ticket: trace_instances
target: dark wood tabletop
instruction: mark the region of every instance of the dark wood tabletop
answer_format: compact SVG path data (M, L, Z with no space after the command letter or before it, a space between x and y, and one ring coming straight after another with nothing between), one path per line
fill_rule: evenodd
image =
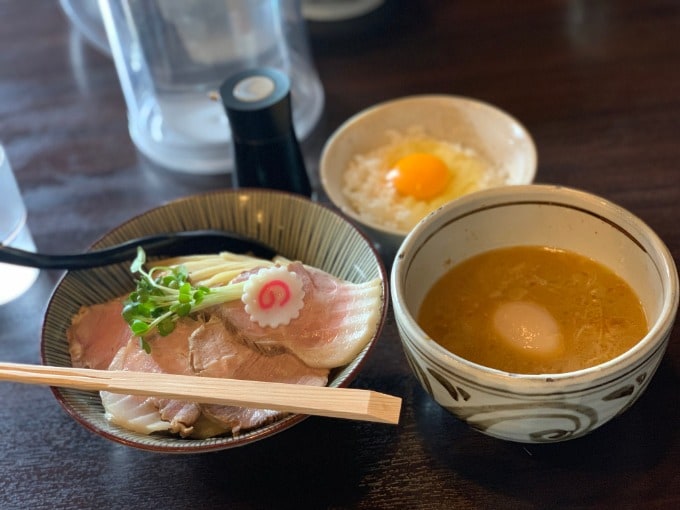
M46 387L0 383L0 505L1 509L50 508L334 508L680 508L680 328L675 328L666 355L645 394L628 412L581 439L550 445L528 445L499 441L467 428L430 399L408 369L391 312L377 345L353 385L402 396L404 402L400 425L393 426L311 417L293 428L249 446L200 455L163 455L126 447L97 436L70 419ZM496 105L518 118L531 132L538 150L537 182L561 184L593 192L632 211L652 227L680 261L680 4L675 0L562 0L484 1L392 0L370 15L344 22L309 24L310 46L327 97L322 118L302 146L313 182L318 188L318 158L325 139L348 117L377 102L413 94L438 93L470 96ZM54 0L0 0L0 133L28 209L28 223L40 252L83 251L110 229L140 212L178 197L232 185L228 175L199 176L167 171L140 157L128 135L125 103L111 58L81 37ZM0 307L0 361L39 363L41 321L48 299L62 272L43 270L36 284L19 299Z

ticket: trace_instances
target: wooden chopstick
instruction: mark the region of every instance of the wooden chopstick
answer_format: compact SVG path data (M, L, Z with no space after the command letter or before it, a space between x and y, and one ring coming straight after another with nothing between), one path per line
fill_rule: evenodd
M152 396L203 403L269 409L304 414L394 424L398 423L401 406L401 398L368 390L253 381L155 373L85 369L0 362L0 380L31 384L135 395Z

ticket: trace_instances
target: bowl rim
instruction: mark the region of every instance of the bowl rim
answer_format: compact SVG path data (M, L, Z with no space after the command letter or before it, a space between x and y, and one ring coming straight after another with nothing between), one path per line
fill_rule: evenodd
M535 142L526 126L513 115L489 102L463 95L431 93L433 94L417 94L385 100L370 106L354 114L341 123L326 141L322 149L319 161L319 180L324 191L334 206L354 221L384 235L395 237L401 242L408 232L387 227L377 222L365 219L351 207L346 204L341 189L331 186L328 167L330 154L338 140L354 125L388 108L396 108L409 103L430 102L442 102L465 105L470 108L482 109L515 126L516 130L526 139L528 151L528 179L526 184L533 182L537 171L538 155ZM502 187L515 185L503 185Z
M362 352L358 361L354 360L351 364L357 362L351 372L336 385L340 387L348 387L359 374L382 334L390 305L389 295L389 277L384 263L373 243L363 232L334 209L328 205L291 192L260 188L239 188L237 189L222 189L193 194L172 199L137 213L103 233L88 247L87 251L107 246L104 240L133 222L139 222L141 218L160 210L195 201L208 201L212 196L229 195L239 197L256 195L265 197L274 195L295 201L307 203L317 210L323 209L327 213L340 220L364 241L375 261L381 282L382 298L382 309L377 321L378 326L374 335ZM165 454L186 454L212 452L244 446L279 434L311 416L297 413L288 413L276 421L245 432L238 438L227 436L231 441L221 443L221 437L193 440L187 440L187 444L171 448L158 444L152 444L131 440L103 429L83 416L66 401L66 397L58 387L50 387L51 392L64 411L78 423L90 431L111 441L138 449ZM52 291L46 305L42 316L39 352L41 364L48 365L46 349L47 316L68 276L72 271L67 271L62 274Z
M390 284L393 311L399 327L407 330L409 339L415 346L450 370L461 370L466 374L477 373L499 382L524 381L528 385L515 391L535 391L537 383L551 382L576 384L607 379L621 370L632 371L633 367L645 362L668 342L679 304L678 274L676 265L670 251L655 231L635 214L608 200L586 191L560 185L540 184L529 184L510 187L501 187L474 192L453 202L446 204L426 217L406 236L399 249L391 269ZM468 360L449 351L428 336L421 328L405 304L405 296L400 283L404 281L409 263L420 249L421 243L432 235L431 229L440 217L462 211L452 221L464 215L465 209L477 205L473 213L479 211L482 204L487 208L527 202L528 198L546 205L567 205L591 214L619 228L619 223L612 218L617 215L638 232L646 237L660 263L658 270L666 280L663 303L658 316L645 336L632 347L618 356L597 365L574 371L559 373L527 374L509 372L488 367Z

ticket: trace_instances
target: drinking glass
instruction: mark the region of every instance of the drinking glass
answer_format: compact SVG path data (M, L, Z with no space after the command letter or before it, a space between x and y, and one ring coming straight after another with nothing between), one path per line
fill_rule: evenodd
M27 225L27 212L19 189L3 146L0 143L0 243L4 246L9 246L35 252L35 245ZM29 289L38 277L39 269L29 268L0 263L0 305L10 302Z

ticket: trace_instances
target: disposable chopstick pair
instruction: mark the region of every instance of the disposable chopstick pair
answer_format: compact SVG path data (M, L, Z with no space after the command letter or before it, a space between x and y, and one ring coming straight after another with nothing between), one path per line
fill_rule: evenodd
M401 407L401 398L368 390L253 381L157 373L84 369L0 362L0 380L30 384L135 395L152 396L203 403L278 410L285 412L394 424L398 423Z

